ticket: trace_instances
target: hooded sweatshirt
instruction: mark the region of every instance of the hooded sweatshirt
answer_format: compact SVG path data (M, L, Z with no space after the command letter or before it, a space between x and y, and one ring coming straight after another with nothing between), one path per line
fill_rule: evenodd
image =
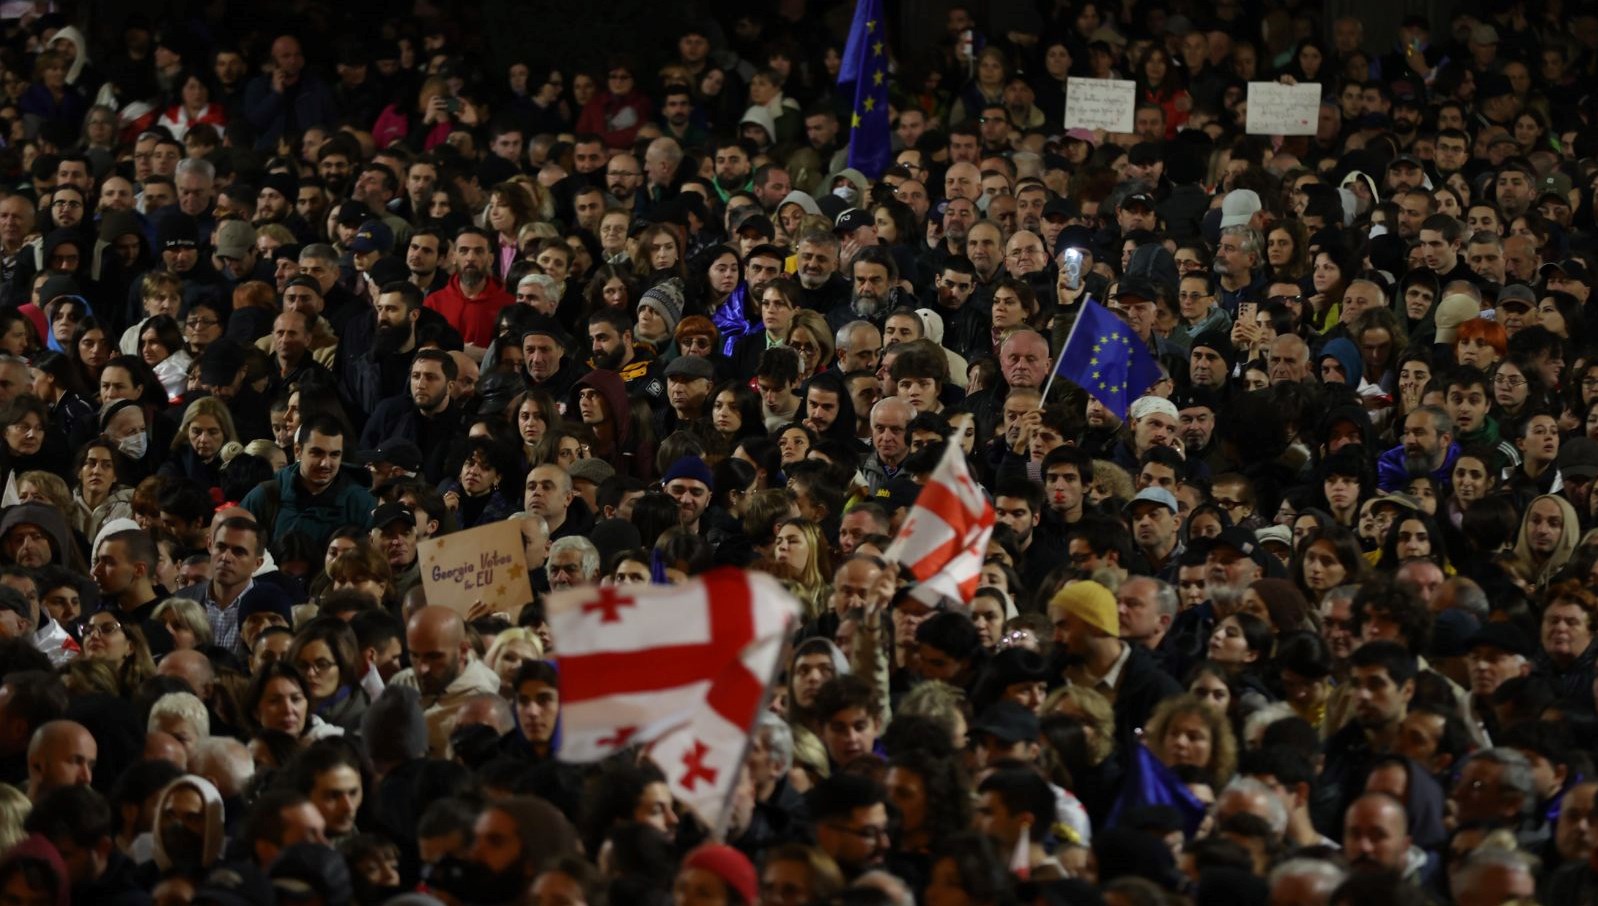
M595 369L577 381L574 387L570 411L577 411L576 395L584 387L598 391L605 399L614 434L610 447L602 456L620 475L630 475L647 481L654 476L654 445L641 443L634 439L631 406L622 378L615 372L603 369Z
M1541 561L1533 583L1539 588L1546 587L1554 576L1570 559L1575 551L1580 534L1578 518L1573 506L1562 496L1549 494L1536 497L1526 506L1513 552L1526 563L1537 564ZM1562 531L1551 554L1544 560L1532 552L1529 546L1529 522L1532 509L1539 501L1554 501L1563 519Z
M197 775L186 774L168 784L159 796L154 812L157 816L164 814L165 803L178 789L190 788L199 793L203 802L205 828L202 844L200 868L209 867L221 857L224 843L224 819L222 798L218 790L206 779ZM176 866L172 855L167 852L165 839L158 824L153 835L153 855L155 863L164 871L172 869Z

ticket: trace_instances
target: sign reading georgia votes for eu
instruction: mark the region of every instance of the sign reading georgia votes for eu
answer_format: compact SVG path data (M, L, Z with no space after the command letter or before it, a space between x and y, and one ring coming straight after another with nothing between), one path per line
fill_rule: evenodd
M514 621L521 608L533 599L519 519L494 522L422 542L418 546L422 580L428 604L447 606L465 615L480 601L489 613L506 613Z

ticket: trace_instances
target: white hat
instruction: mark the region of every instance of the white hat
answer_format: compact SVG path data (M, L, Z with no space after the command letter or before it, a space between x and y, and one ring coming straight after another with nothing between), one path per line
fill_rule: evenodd
M1247 225L1255 214L1262 210L1262 202L1255 191L1247 189L1235 189L1228 193L1223 200L1220 227L1224 229L1233 226Z
M1155 413L1161 413L1167 415L1171 420L1175 421L1179 419L1179 414L1174 404L1164 398L1150 395L1141 397L1133 402L1129 410L1129 417L1134 421Z

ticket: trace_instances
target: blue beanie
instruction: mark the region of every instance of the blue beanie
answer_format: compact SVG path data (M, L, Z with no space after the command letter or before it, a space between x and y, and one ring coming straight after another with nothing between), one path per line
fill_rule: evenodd
M672 463L666 472L662 480L662 485L679 478L685 478L699 481L714 491L713 474L700 456L682 456Z

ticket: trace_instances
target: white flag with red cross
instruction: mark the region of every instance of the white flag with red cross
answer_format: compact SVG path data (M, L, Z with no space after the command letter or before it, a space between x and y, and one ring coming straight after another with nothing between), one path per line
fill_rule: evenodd
M994 508L970 475L961 446L950 442L940 462L921 491L884 558L904 564L919 583L909 594L933 607L944 597L964 602L970 601L980 582L981 569L995 522Z
M545 609L559 655L562 737L558 758L571 763L599 760L631 745L651 744L650 756L663 771L676 796L714 827L721 815L741 767L749 734L777 669L785 635L799 618L800 606L775 578L764 574L721 567L682 585L599 586L561 591L551 596Z

